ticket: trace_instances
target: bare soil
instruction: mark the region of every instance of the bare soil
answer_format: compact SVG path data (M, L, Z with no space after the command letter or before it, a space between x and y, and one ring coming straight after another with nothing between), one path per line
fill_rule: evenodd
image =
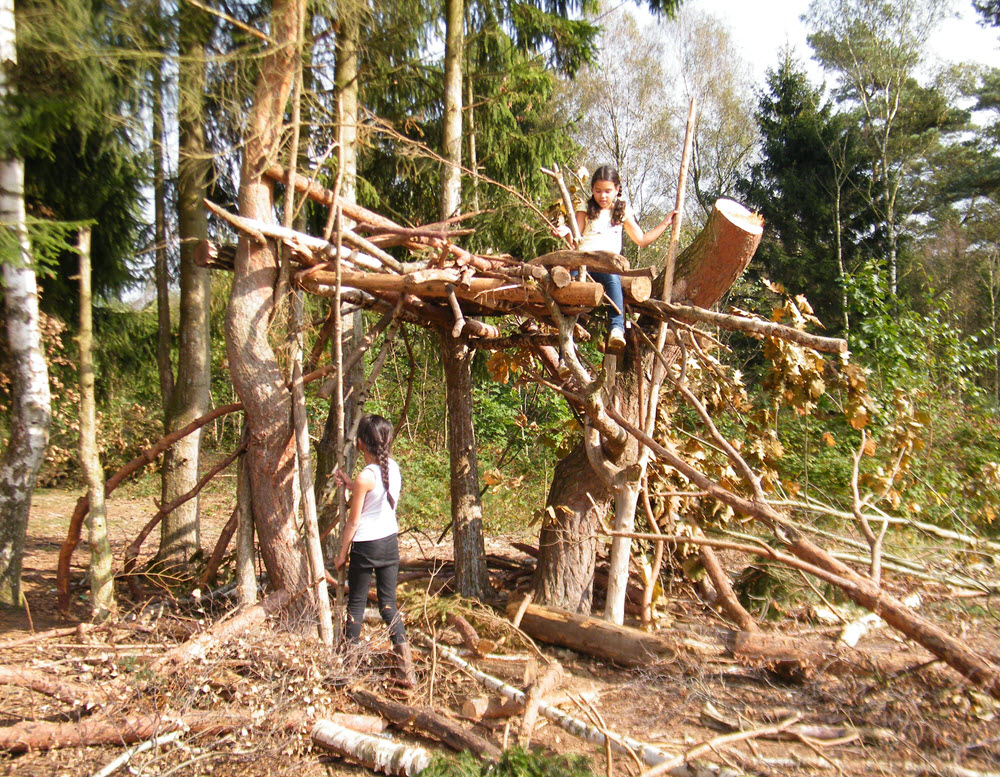
M192 711L239 712L247 725L226 734L187 733L176 742L133 757L128 767L132 774L295 775L355 775L369 772L312 746L304 733L277 725L295 712L315 718L334 712L366 712L349 698L349 690L360 687L393 695L388 646L379 628L366 627L367 649L350 655L327 648L278 624L245 635L167 677L147 671L147 662L222 615L228 603L185 599L177 579L144 580L142 601L128 600L126 586L119 586L124 613L108 630L22 641L33 634L72 626L88 619L85 541L74 555L72 620L58 614L55 596L55 563L78 495L45 489L34 499L23 578L29 609L0 611L0 665L45 671L60 680L86 683L95 693L88 709L12 685L0 686L0 727L27 721L72 722L100 713L121 721L128 715L155 714L168 719ZM559 661L567 672L553 696L564 710L598 726L679 754L721 735L705 717L712 710L750 730L798 716L798 722L851 732L842 742L798 736L779 741L762 739L719 746L703 760L750 774L917 774L943 774L942 765L956 765L982 774L1000 772L1000 705L886 627L872 630L859 641L855 662L831 661L789 678L772 667L741 664L724 647L729 627L679 583L668 589L662 627L689 634L694 650L669 662L640 670L626 670L564 650L540 646L545 659ZM427 594L432 585L425 580L408 584L402 597L409 627L456 645L459 636L443 624L446 610L460 610L502 655L529 657L532 651L497 611ZM951 600L946 590L893 580L897 594L919 592L925 613L1000 661L1000 618L989 600ZM124 751L121 746L67 748L0 756L0 775L59 777L92 774ZM409 701L459 720L462 699L487 692L468 676L424 651L415 651L420 685ZM609 768L604 752L541 720L530 746L557 753L581 753L593 758L595 773L639 774L642 770L631 757L616 754ZM109 526L119 565L124 548L155 510L151 496L120 490L109 500ZM805 607L764 628L785 636L795 635L803 650L829 651L841 629L817 625ZM204 496L203 546L208 553L233 507L227 488ZM482 670L522 686L534 660L480 660ZM520 721L516 719L475 725L475 730L499 746L515 744ZM448 558L451 546L408 534L404 539L406 557ZM488 552L524 559L504 538L490 538ZM141 560L155 547L155 531ZM393 734L417 742L412 733Z

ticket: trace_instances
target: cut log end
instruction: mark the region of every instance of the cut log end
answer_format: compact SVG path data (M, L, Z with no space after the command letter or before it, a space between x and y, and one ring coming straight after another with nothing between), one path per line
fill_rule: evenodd
M715 208L732 223L749 234L756 235L761 235L763 231L764 221L762 217L739 203L729 199L722 198L715 201Z

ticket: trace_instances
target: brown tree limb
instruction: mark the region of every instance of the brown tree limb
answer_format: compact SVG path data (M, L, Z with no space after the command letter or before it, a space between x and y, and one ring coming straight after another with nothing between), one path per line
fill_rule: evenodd
M259 603L236 613L224 620L218 622L208 629L189 640L169 650L152 663L151 669L156 672L162 672L196 659L205 657L210 648L223 643L228 639L255 626L264 622L267 618L276 614L297 597L284 589L280 589L268 596Z
M151 531L155 528L164 517L181 505L193 498L220 472L225 469L245 451L248 443L245 438L234 452L218 463L198 481L192 489L166 505L162 505L134 539L127 547L124 554L123 573L130 578L130 587L134 593L138 593L137 589L131 579L142 544ZM226 539L227 543L231 537L231 533ZM232 517L228 523L234 522Z
M202 587L209 587L214 583L229 544L238 527L239 521L239 506L233 510L230 518L222 530L214 548L198 581L198 585Z
M783 325L742 315L720 313L693 305L678 303L668 303L653 299L638 304L644 311L657 318L700 321L730 331L737 331L759 337L777 337L823 353L847 353L847 341L839 338L832 338L815 335Z
M9 685L26 688L61 701L74 707L94 704L94 690L91 685L71 681L56 677L42 671L30 669L19 666L6 666L0 665L0 685Z
M109 494L123 481L154 460L173 443L209 423L216 418L243 409L242 403L234 403L217 408L182 428L162 438L153 445L116 472L105 484L105 495ZM70 599L69 588L69 570L72 554L79 542L81 529L89 508L89 498L85 496L79 499L71 517L66 539L61 546L57 568L56 584L58 595L58 603L61 614L68 615Z

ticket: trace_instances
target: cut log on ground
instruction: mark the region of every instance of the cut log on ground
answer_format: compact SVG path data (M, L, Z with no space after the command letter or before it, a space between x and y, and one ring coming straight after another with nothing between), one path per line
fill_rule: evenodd
M350 694L352 699L366 708L377 712L399 728L410 727L432 736L457 752L469 751L486 760L497 761L500 757L500 750L477 734L445 718L432 710L425 708L417 709L396 701L381 698L374 694L363 690L356 690Z
M511 699L501 698L485 695L464 698L460 706L462 716L474 721L508 718L523 713L524 705Z
M607 621L532 604L527 607L521 620L520 629L537 641L569 648L578 652L627 667L647 666L675 658L680 648L674 642L627 626L618 626ZM517 612L521 601L517 600L508 605L507 614L511 619Z

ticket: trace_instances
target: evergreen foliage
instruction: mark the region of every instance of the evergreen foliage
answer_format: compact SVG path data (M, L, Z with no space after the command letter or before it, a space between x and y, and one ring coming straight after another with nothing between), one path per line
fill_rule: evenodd
M14 78L18 94L11 100L15 110L3 121L3 140L25 163L25 195L29 213L53 221L93 221L92 257L95 293L105 296L117 295L135 280L133 260L142 230L141 208L142 188L147 179L145 163L136 141L139 128L131 124L135 103L135 86L119 67L121 58L114 53L119 42L112 21L114 4L95 0L29 0L17 3L18 63ZM42 307L69 317L75 308L76 290L69 278L75 274L76 255L67 249L60 256L57 271L43 281Z
M429 777L597 777L589 760L582 756L551 755L529 751L519 748L512 748L503 753L499 762L495 764L486 764L474 755L467 752L455 757L442 757L437 759L425 770L420 773Z

